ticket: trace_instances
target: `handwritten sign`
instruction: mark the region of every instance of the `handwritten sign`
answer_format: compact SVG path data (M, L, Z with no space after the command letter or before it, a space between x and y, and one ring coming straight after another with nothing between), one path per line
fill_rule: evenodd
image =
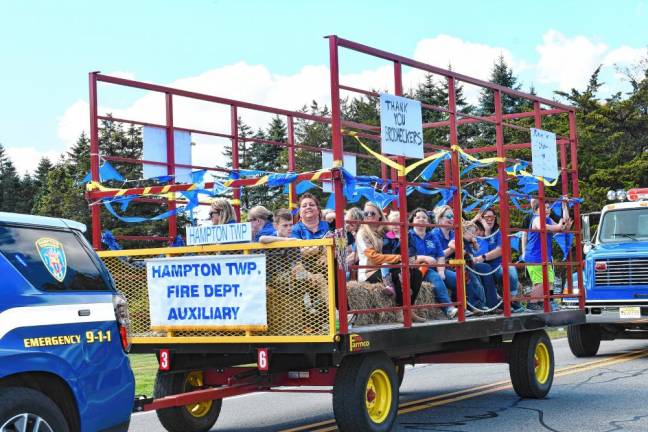
M249 223L233 223L231 224L196 226L186 226L186 233L187 245L191 246L195 245L251 242L252 236L251 227Z
M533 175L543 177L547 179L556 179L559 174L558 170L556 137L555 133L550 132L539 129L531 128L532 167L533 169Z
M380 94L380 108L382 154L388 154L397 155L420 159L424 157L423 145L422 118L421 103L412 99L386 94Z
M350 173L351 175L355 176L357 172L356 167L356 156L349 154L343 154L343 163L344 169ZM322 151L322 169L329 169L333 168L333 153L330 151ZM329 193L333 192L332 184L331 181L325 180L322 183L324 193Z
M201 256L150 259L146 261L151 326L153 330L239 328L263 330L267 328L266 293L266 256L261 255L235 255Z

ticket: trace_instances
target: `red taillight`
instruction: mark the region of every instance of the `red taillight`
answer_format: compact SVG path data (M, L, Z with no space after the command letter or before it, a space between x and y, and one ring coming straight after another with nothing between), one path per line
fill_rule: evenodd
M595 263L595 270L598 271L606 271L607 269L607 263L603 261L600 261Z
M122 294L113 295L113 304L119 332L122 347L125 352L129 352L131 346L130 337L130 319L128 311L128 304L126 299Z

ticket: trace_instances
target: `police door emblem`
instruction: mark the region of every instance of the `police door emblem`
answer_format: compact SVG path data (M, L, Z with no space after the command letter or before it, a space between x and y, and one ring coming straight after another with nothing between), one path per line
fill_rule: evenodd
M54 239L45 237L39 239L35 242L40 258L51 275L60 282L63 282L66 275L67 267L67 263L63 245L58 241Z

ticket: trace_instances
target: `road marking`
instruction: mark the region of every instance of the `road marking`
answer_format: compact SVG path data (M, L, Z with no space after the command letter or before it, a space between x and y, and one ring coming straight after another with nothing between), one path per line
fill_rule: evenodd
M402 403L399 406L398 415L427 409L460 401L508 389L513 388L509 379L497 382L478 386L449 393ZM569 366L559 369L554 372L554 378L583 372L605 366L617 364L634 360L639 358L648 356L648 349L636 350L604 359ZM289 429L282 430L281 432L297 432L306 431L329 432L338 430L333 419L332 420L324 421Z

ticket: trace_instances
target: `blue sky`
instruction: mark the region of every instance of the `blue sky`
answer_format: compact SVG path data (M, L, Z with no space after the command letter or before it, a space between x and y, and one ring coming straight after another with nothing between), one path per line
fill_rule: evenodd
M332 34L408 56L417 56L443 68L450 60L457 71L472 74L487 74L490 58L475 58L476 54L505 54L526 88L532 83L542 95L551 97L550 90L584 83L594 66L606 61L610 65L604 76L611 90L622 88L611 66L613 62L623 66L644 53L648 44L648 1L486 1L439 2L427 1L220 1L112 1L108 2L3 0L0 6L0 32L2 67L0 71L0 140L22 172L35 167L38 155L62 153L81 129L88 127L83 115L88 89L87 72L95 70L132 77L144 81L200 88L211 93L221 90L230 97L267 103L293 109L310 100L299 101L300 95L270 96L260 87L253 90L238 75L255 82L255 72L264 75L269 88L289 89L293 80L308 81L310 65L320 74L328 62L327 45L322 36ZM344 62L344 72L360 79L380 65L353 57ZM128 110L141 96L116 92L101 99L107 106ZM206 83L210 78L231 83Z

